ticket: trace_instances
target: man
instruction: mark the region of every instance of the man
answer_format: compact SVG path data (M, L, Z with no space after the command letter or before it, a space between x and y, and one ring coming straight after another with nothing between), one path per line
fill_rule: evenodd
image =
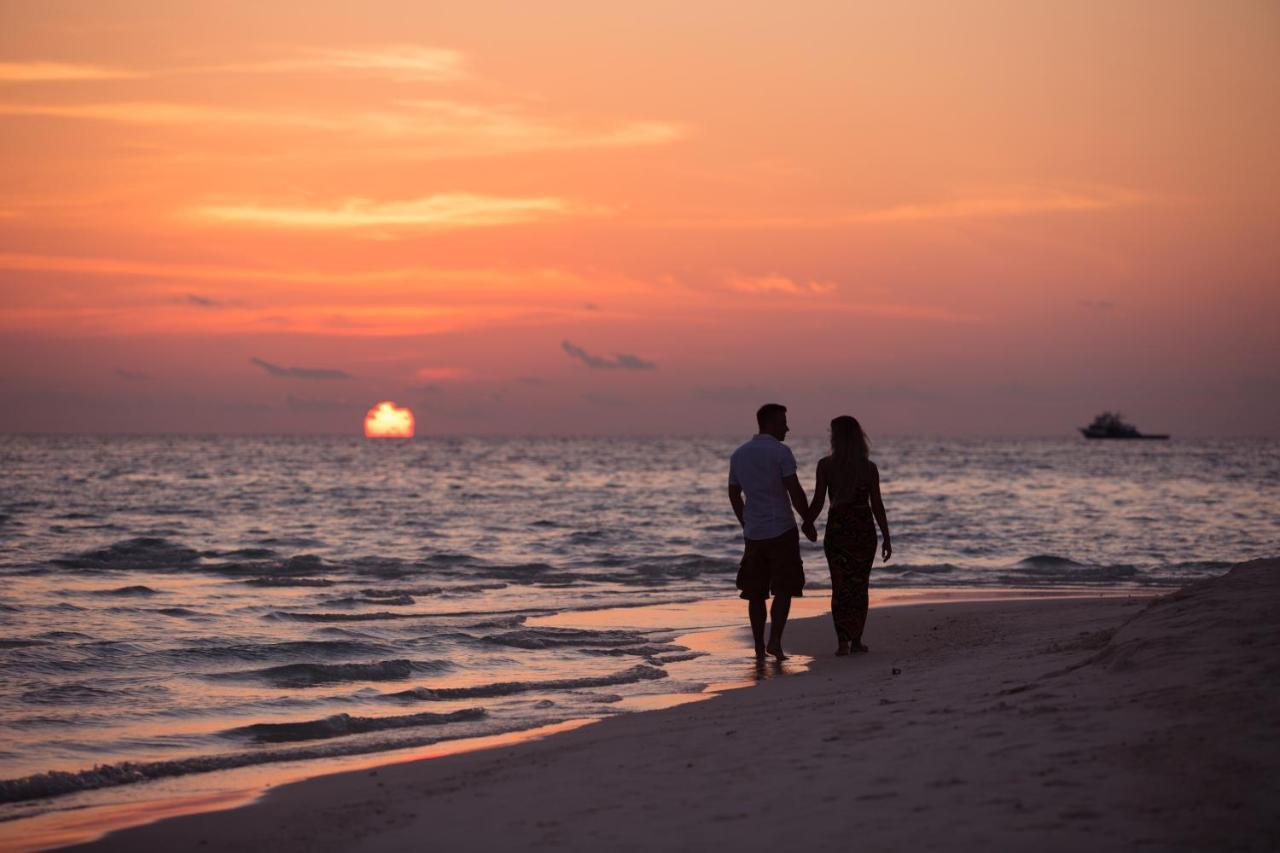
M796 474L797 466L792 452L782 443L789 430L785 406L770 402L757 411L758 434L731 455L728 490L729 500L744 532L745 548L737 579L740 597L749 601L749 614L757 658L762 660L767 653L780 661L786 659L782 646L782 636L789 613L792 596L801 596L805 580L793 510L801 516L805 537L816 542L816 531L809 516L809 503ZM774 598L771 613L772 621L768 644L765 643L766 601L772 592Z

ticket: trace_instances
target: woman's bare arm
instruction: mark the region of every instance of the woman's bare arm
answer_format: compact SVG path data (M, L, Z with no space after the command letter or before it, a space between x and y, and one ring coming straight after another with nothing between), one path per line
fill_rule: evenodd
M882 554L885 561L889 560L892 554L891 539L885 509L882 501L878 468L873 462L869 464L871 479L869 491L871 504L873 513L882 535Z
M815 522L823 509L827 490L825 458L817 462L815 490L806 520L810 523Z

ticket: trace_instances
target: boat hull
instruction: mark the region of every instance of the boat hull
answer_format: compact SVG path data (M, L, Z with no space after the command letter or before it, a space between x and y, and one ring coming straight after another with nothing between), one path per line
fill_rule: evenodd
M1081 427L1080 431L1086 439L1099 440L1167 440L1171 437L1167 434L1146 434L1124 435L1104 434L1093 432Z

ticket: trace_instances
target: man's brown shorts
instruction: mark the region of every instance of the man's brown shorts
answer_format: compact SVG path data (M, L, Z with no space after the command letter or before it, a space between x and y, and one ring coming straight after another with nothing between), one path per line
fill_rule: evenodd
M762 600L774 595L802 596L805 582L799 542L799 531L794 527L779 536L761 540L746 539L744 552L737 578L737 588L741 590L740 598L751 600Z

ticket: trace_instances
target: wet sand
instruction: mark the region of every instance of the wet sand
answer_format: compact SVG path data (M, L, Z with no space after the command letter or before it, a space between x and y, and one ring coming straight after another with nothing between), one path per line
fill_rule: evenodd
M799 619L788 629L788 650L816 657L810 671L696 703L620 717L517 745L319 777L275 789L257 802L235 809L186 815L119 832L78 849L324 850L665 849L1054 849L1275 849L1280 833L1280 635L1280 559L1242 564L1227 575L1157 599L1116 597L934 604L874 609L865 639L872 653L835 659L829 619Z

